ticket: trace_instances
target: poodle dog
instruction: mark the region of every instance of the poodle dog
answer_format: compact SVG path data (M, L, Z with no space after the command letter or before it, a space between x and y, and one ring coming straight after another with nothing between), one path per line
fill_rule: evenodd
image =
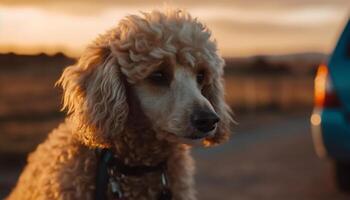
M162 11L156 10L138 15L130 15L121 20L116 27L99 36L85 51L76 64L67 67L57 83L63 88L63 107L67 112L66 120L50 133L48 137L28 158L28 163L8 199L102 199L95 194L100 185L98 171L102 163L97 150L108 149L119 162L112 171L108 168L107 187L104 192L106 199L158 199L191 200L196 199L193 177L194 164L190 154L190 149L193 144L204 146L212 146L227 140L232 120L229 107L224 101L223 80L223 70L224 62L217 49L216 41L212 39L210 30L202 23L183 10L167 8ZM139 174L129 174L124 171L137 169L156 169ZM165 163L162 169L157 168L161 163Z

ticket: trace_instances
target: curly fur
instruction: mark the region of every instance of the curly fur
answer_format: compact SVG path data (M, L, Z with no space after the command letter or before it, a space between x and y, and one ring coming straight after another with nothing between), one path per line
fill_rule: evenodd
M215 145L227 140L231 121L230 110L224 101L223 81L222 76L224 63L217 51L216 42L211 39L211 34L207 27L184 11L175 9L168 9L163 12L155 11L148 13L142 13L142 16L131 15L120 21L119 25L100 36L89 46L76 64L65 69L57 84L63 87L63 109L67 110L67 117L64 123L50 133L48 139L37 148L28 158L28 163L8 199L93 199L95 179L96 157L93 149L97 147L106 147L114 149L127 165L154 165L162 161L167 160L170 185L174 195L174 200L196 199L193 183L193 176L194 165L189 151L190 147L176 140L172 140L168 133L162 127L166 122L159 124L147 110L147 105L141 97L145 87L142 82L151 73L166 59L170 57L176 61L176 65L186 66L188 71L194 69L200 65L205 65L211 76L200 90L192 89L196 95L192 97L216 112L221 119L217 127L215 135L205 140L204 145ZM154 199L160 190L159 173L155 172L142 177L127 177L120 182L126 199ZM165 106L161 106L167 112L182 119L179 109L170 109ZM179 126L183 127L181 119L173 119ZM170 119L168 127L174 126Z

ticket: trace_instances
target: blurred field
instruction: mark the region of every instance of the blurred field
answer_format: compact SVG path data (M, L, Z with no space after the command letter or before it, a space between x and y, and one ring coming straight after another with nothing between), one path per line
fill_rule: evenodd
M226 76L226 98L235 111L247 111L254 112L260 110L271 110L290 111L295 109L299 110L306 109L310 109L313 101L313 80L312 76L301 77L285 76L263 76Z
M12 54L0 56L0 148L0 155L6 157L12 154L25 154L34 149L37 144L45 138L47 133L61 121L63 116L59 111L60 107L60 90L54 87L55 82L59 77L62 71L63 67L73 62L73 60L66 57L62 54L58 54L52 57L47 56L43 54L36 56L19 56Z
M59 112L60 106L61 92L59 88L55 88L54 85L65 66L74 63L74 59L68 58L61 54L50 56L43 54L35 56L20 56L13 54L0 55L0 155L15 154L25 154L34 149L37 144L45 138L46 134L60 122L63 118L64 114ZM267 59L258 57L244 61L228 59L225 78L226 82L226 96L227 100L235 112L254 112L267 110L282 111L287 112L291 110L301 110L310 109L312 104L312 94L313 78L310 72L317 63L308 62L307 66L302 61L299 67L305 73L295 73L287 62L269 63ZM303 70L300 66L305 66Z

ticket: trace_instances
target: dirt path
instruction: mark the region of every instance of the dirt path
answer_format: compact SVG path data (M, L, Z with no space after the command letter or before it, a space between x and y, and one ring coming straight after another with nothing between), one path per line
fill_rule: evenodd
M200 200L226 199L239 200L342 200L350 199L350 197L340 193L335 187L332 177L330 161L320 160L315 156L309 131L309 123L307 115L298 115L290 116L276 115L274 116L265 116L263 120L255 117L250 117L249 121L244 121L242 125L248 127L238 128L238 134L227 144L211 150L195 150L194 155L197 162L197 180L198 196ZM258 119L255 123L252 119Z

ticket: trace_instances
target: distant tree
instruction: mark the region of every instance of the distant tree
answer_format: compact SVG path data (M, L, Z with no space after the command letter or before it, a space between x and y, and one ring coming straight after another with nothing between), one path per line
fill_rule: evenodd
M252 64L251 69L253 71L256 73L263 74L276 74L280 75L285 74L289 74L290 72L290 70L288 64L283 62L276 63L272 63L267 60L266 57L262 56L257 56Z

